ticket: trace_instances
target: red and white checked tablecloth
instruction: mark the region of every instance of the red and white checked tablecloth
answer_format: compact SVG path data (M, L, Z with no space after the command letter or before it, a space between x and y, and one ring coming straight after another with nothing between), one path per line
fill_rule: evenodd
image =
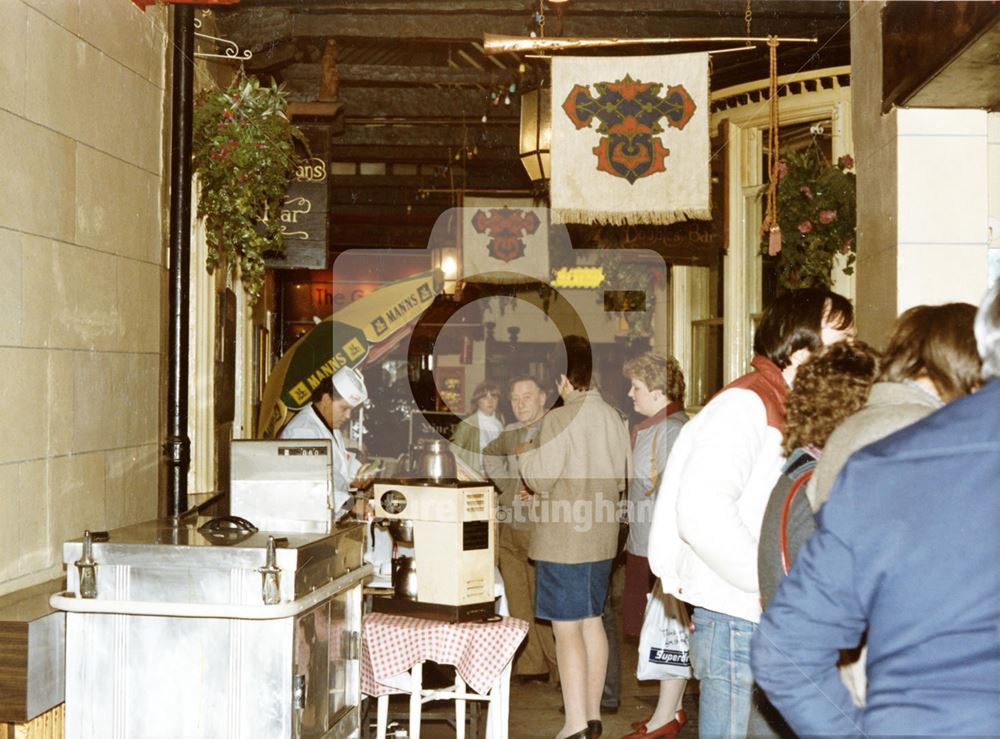
M459 674L469 687L482 695L488 692L498 676L512 659L528 628L526 621L507 617L495 622L479 623L450 623L374 611L364 617L362 632L361 689L366 695L375 696L404 691L383 683L384 679L409 671L417 662L428 661L455 666Z

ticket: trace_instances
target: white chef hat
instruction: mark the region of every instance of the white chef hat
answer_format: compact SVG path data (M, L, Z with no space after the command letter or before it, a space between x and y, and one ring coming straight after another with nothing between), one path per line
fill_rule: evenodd
M343 367L331 376L332 383L337 393L348 403L353 407L360 405L368 399L368 395L362 374L355 369L348 367Z

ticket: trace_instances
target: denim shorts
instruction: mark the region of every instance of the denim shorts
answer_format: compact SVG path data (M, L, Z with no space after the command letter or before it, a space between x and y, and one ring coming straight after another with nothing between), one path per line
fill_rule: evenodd
M602 561L574 564L570 564L536 561L535 576L535 617L541 619L555 621L572 621L601 616L609 586L612 563L611 559Z

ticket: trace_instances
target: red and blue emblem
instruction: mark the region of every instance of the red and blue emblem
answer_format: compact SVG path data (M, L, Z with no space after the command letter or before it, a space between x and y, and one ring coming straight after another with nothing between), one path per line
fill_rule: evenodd
M477 233L486 233L491 238L487 245L489 256L506 263L523 256L525 251L523 236L534 234L540 226L540 220L534 212L518 209L501 208L489 210L489 216L482 210L477 211L470 222Z
M598 121L597 132L603 135L593 152L598 158L598 170L622 178L633 184L639 179L665 170L665 159L670 153L658 135L665 131L659 121L664 118L668 126L682 130L690 120L696 109L695 102L682 85L668 86L665 96L661 96L662 84L637 81L626 75L623 79L612 82L599 82L594 85L598 95L593 97L588 87L576 84L561 106L577 129L589 128L595 119Z

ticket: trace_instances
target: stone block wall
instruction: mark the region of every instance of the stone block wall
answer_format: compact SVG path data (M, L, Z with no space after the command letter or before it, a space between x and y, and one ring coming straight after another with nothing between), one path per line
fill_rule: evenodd
M106 529L153 517L157 509L165 291L166 151L168 13L157 7L144 13L126 0L3 0L0 4L0 252L0 594L50 578L61 570L61 543L86 529Z
M854 130L858 176L858 216L857 309L859 336L876 345L884 346L897 316L911 306L959 301L978 303L988 286L990 245L1000 244L993 222L1000 224L1000 125L995 114L976 109L895 108L882 114L882 1L852 4L851 39Z

